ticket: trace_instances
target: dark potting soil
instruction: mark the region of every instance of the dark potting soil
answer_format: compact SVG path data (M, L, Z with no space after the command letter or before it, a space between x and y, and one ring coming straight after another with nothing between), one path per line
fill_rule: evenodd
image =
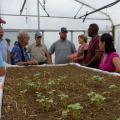
M118 77L107 75L77 67L73 65L67 65L69 66L59 67L23 67L7 68L7 73L4 86L4 90L2 112L2 120L61 120L61 116L62 112L64 109L60 102L58 95L61 93L63 93L69 96L67 101L67 105L68 104L80 103L83 108L83 110L80 115L80 120L117 120L120 116L120 77ZM37 101L37 93L41 93L48 97L48 92L52 90L54 90L54 95L52 96L53 102L49 109L47 110L42 107L41 106ZM89 92L94 92L98 93L106 98L103 104L99 107L95 106L90 100L91 99L87 96ZM98 76L103 77L103 80L100 82L93 80L93 76ZM72 118L68 117L68 120L72 120ZM111 87L110 89L110 86L114 86L113 88Z

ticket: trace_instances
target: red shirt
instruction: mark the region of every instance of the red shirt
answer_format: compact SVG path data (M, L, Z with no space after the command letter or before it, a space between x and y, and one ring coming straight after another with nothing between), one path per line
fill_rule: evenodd
M95 55L97 50L99 50L99 41L100 37L97 35L96 37L92 38L92 39L89 44L88 49L88 51L86 59L86 64L87 64L93 59ZM95 63L89 66L89 67L98 68L99 67L100 61L96 61Z
M84 51L87 50L88 50L88 45L89 44L85 43L81 45L80 45L78 49L77 56L82 58L76 62L80 63L78 64L84 64L85 62L84 55Z

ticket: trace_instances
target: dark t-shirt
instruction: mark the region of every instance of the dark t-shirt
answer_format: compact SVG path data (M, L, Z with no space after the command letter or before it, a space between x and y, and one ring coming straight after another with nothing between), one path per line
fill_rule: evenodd
M88 52L86 58L86 64L88 64L94 57L96 53L97 50L98 52L99 48L99 41L100 37L97 35L96 37L92 38L92 39L89 44L88 48ZM100 63L100 60L95 61L93 64L92 64L88 67L98 68Z

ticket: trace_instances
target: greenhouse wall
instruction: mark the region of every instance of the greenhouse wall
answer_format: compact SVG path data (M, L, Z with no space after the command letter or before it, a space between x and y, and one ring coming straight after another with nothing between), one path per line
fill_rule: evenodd
M117 25L115 28L115 46L118 53L120 56L120 25Z

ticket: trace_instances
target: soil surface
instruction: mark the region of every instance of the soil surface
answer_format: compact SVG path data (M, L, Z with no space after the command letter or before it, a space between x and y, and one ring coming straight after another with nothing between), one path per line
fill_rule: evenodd
M62 115L62 111L64 110L63 106L60 101L59 94L63 93L69 96L67 100L67 105L76 103L80 103L83 108L83 109L80 115L80 119L78 120L117 120L120 116L120 77L118 76L114 76L106 75L81 68L77 67L73 65L67 65L69 66L59 67L17 67L7 68L7 74L5 82L4 89L2 112L2 120L61 120ZM55 91L54 92L52 96L53 103L51 105L47 110L43 107L41 105L37 100L38 100L37 94L40 93L49 98L50 97L52 97L47 93L51 91ZM92 93L90 92L95 92L105 97L106 98L103 104L99 107L92 103L91 102L88 93ZM96 76L100 76L98 77L103 78L103 80L99 82L99 81L92 79ZM67 120L74 120L68 116Z

